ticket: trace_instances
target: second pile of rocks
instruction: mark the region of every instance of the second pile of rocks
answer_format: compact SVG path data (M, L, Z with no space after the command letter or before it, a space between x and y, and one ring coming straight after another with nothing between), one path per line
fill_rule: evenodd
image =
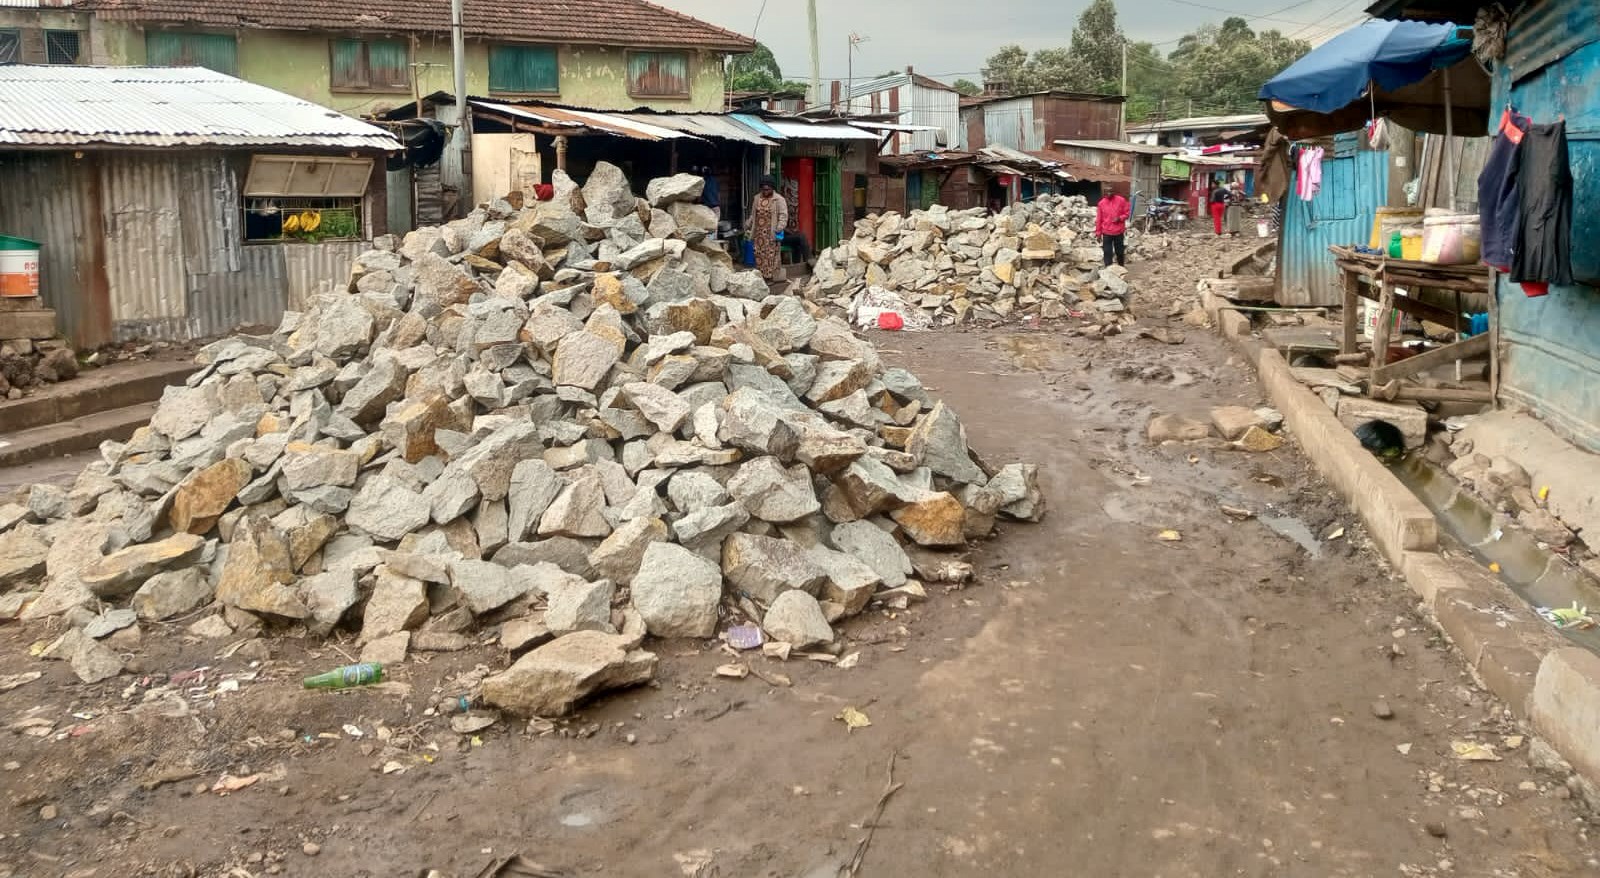
M323 636L339 628L358 630L364 659L402 662L410 651L461 649L490 629L518 660L482 684L486 702L521 714L559 715L593 692L648 680L658 659L640 648L645 638L710 638L742 621L797 649L837 647L833 623L906 586L913 568L905 546L954 549L991 532L997 517L1035 521L1045 512L1033 465L990 468L970 454L962 422L905 370L885 367L873 347L807 301L778 295L704 239L715 218L698 204L698 177L657 179L638 200L617 168L601 164L581 190L558 173L555 199L519 212L502 202L442 228L421 229L359 257L349 293L320 298L269 336L235 336L203 348L189 385L168 390L150 424L126 443L108 443L71 489L35 485L19 503L0 505L0 618L64 617L74 627L47 650L91 682L116 676L142 622L197 617L187 631L212 638L253 631Z
M1093 314L1108 322L1127 310L1126 302L1131 293L1124 268L1102 268L1102 250L1093 237L1096 210L1080 196L1046 196L993 215L981 208L953 212L939 205L904 216L893 212L857 221L853 238L820 253L806 296L848 310L868 291L876 301L889 292L924 312L933 325L943 326L973 322L994 323L1023 318L1060 319L1074 312Z

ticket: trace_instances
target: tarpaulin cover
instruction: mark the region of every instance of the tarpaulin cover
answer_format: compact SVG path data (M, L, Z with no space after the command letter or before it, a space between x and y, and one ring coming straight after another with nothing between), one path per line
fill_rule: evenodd
M1471 39L1458 37L1456 25L1409 21L1387 21L1373 20L1344 32L1316 48L1267 82L1258 97L1319 113L1331 113L1364 96L1370 84L1391 91L1422 81L1434 70L1452 66L1471 53Z

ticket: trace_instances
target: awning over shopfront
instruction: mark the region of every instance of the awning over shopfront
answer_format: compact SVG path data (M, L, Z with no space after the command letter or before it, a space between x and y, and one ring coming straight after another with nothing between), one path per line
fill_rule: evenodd
M1488 130L1489 77L1471 56L1470 30L1453 25L1408 21L1368 21L1327 41L1268 81L1258 95L1268 103L1268 116L1292 140L1360 129L1374 115L1385 116L1410 129L1433 133Z
M772 119L766 119L765 123L779 138L793 140L853 141L869 141L875 143L879 142L879 135L861 129L852 125L828 123L812 123ZM743 116L736 116L742 122L746 121Z

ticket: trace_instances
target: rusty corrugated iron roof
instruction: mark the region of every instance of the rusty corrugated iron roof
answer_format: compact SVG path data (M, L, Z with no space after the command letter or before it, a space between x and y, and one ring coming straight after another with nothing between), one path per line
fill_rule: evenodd
M480 39L651 47L703 48L738 53L754 51L755 40L643 0L474 0L464 6L466 36ZM231 28L386 33L432 33L447 38L450 26L450 0L366 0L354 3L343 0L85 0L77 5L107 19Z
M400 150L401 144L385 131L322 106L274 90L202 68L83 67L58 65L0 66L0 146L125 146L148 147L197 146L236 147L273 146Z

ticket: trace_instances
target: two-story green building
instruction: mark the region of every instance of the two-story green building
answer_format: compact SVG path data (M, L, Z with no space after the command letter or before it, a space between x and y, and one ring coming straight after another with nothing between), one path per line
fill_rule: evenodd
M375 114L453 85L449 0L79 0L73 8L89 16L88 51L79 63L207 67L357 116ZM638 108L684 112L721 112L727 58L755 48L750 38L640 0L466 0L464 15L468 93L511 100L540 99L572 106L620 110Z

